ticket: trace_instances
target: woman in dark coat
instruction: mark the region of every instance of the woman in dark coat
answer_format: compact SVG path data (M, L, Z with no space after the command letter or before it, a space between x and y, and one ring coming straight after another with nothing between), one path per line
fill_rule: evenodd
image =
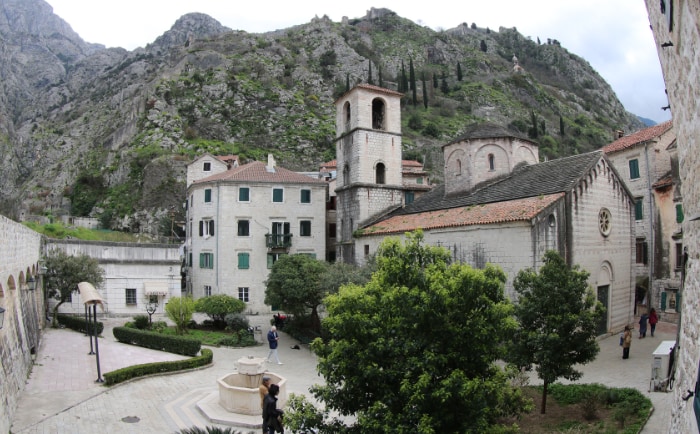
M284 431L280 420L283 413L281 410L277 409L277 396L279 393L279 386L276 384L271 384L268 390L268 394L265 396L263 408L263 419L268 430L265 434L283 433Z

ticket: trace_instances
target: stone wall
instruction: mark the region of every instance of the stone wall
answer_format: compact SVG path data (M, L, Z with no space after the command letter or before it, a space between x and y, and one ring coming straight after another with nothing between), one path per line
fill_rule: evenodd
M698 432L697 419L692 407L694 399L682 400L687 390L694 390L699 373L700 353L700 221L700 150L698 144L700 136L700 111L696 110L700 98L700 64L697 60L697 54L700 50L700 3L693 1L645 0L666 86L677 139L682 194L686 217L683 223L683 241L688 257L682 291L679 333L680 344L675 375L676 381L673 391L672 416L668 432L688 433ZM665 10L660 10L663 3Z
M4 433L8 432L18 400L25 386L26 379L31 371L34 357L38 350L42 329L45 325L43 294L41 290L29 290L26 282L30 276L37 280L37 288L41 288L38 266L41 248L41 235L30 229L3 216L0 216L0 284L0 307L6 309L4 323L0 332L0 361L2 368L0 372L0 432Z

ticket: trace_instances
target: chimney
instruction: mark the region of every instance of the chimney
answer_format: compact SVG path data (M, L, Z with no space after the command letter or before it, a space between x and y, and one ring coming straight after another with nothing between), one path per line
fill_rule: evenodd
M620 138L624 137L624 131L622 130L616 130L614 133L614 140L616 140Z
M268 154L268 162L266 168L267 171L270 172L275 172L275 169L276 163L272 154Z

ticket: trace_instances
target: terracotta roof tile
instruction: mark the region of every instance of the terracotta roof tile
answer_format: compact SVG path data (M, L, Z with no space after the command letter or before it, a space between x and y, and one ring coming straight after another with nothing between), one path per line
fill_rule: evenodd
M607 154L617 152L648 141L660 136L672 128L672 120L670 120L651 127L643 129L637 132L618 139L602 148L603 152Z
M508 201L438 210L406 215L396 215L363 229L363 234L370 235L378 235L399 234L419 229L423 230L452 227L519 221L527 221L532 219L544 209L565 196L563 192L548 195Z
M281 167L276 166L273 171L268 171L266 163L255 161L196 181L197 184L219 181L238 181L259 182L282 183L322 184L326 184L325 180L313 178L309 176L297 173Z

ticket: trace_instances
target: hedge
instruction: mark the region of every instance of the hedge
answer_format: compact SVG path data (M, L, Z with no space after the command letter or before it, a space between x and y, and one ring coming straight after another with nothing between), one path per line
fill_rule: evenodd
M126 327L116 327L112 329L114 337L120 342L162 351L189 356L194 356L198 354L201 348L201 342L195 339L179 336L172 336Z
M199 356L184 360L150 363L130 366L106 373L103 376L107 386L118 384L131 379L154 374L173 372L201 367L212 363L213 357L213 353L211 349L203 348Z
M87 333L86 321L84 316L74 316L62 314L58 314L57 317L57 322L62 325L70 329L81 332ZM98 336L102 334L104 327L104 323L97 321L97 334ZM90 334L94 333L93 332L94 323L90 321Z

